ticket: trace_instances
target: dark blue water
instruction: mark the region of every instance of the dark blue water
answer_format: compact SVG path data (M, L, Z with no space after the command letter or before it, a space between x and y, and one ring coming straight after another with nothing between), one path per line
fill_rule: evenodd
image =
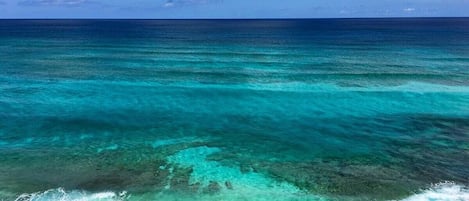
M404 19L257 20L0 20L0 200L282 200L432 200L469 200L469 80L469 18L410 18Z

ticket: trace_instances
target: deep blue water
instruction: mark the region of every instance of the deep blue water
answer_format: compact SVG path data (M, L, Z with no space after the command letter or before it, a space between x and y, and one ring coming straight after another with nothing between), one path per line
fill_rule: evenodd
M469 200L469 34L469 18L406 18L396 19L261 20L0 20L0 200L99 200L313 200L428 200L437 195L448 200Z

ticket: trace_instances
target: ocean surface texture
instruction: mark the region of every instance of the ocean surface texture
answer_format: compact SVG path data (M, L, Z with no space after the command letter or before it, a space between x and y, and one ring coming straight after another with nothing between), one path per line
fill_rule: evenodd
M0 20L0 201L90 200L237 201L392 200L469 200L469 55L469 18L434 18L430 19L346 19L310 20Z

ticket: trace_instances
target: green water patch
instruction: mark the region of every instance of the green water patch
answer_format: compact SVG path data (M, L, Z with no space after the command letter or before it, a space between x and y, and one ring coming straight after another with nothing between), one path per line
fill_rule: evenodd
M219 148L212 148L204 146L202 147L196 147L182 150L168 158L168 161L183 167L192 168L190 175L189 184L195 186L199 186L199 192L211 194L216 194L217 197L233 197L244 198L247 200L255 200L264 197L273 197L282 198L282 200L293 200L301 198L301 200L317 200L326 199L303 191L296 186L290 183L273 179L261 173L252 171L246 172L242 172L240 168L225 166L216 161L206 159L208 156L221 151Z

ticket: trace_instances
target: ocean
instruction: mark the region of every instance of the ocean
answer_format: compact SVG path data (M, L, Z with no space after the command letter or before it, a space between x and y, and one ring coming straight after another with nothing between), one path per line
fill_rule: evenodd
M0 200L36 201L57 200L162 200L166 201L203 200L247 201L360 200L469 200L469 18L392 18L386 19L210 20L0 20Z

